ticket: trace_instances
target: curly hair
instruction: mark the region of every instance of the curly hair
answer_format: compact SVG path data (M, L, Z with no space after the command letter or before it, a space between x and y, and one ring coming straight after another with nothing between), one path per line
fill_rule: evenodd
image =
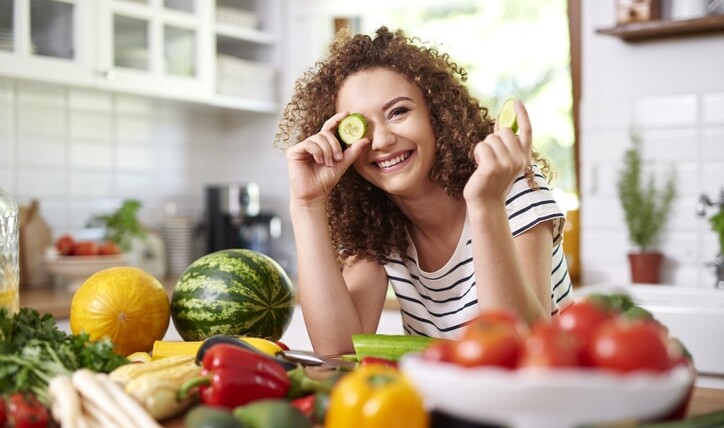
M395 71L420 88L429 109L432 127L436 138L436 157L429 179L443 187L450 196L458 199L462 197L464 187L476 167L473 154L475 144L483 140L493 130L494 122L487 109L472 96L464 83L467 79L467 72L446 54L405 35L401 30L391 31L386 27L380 27L373 37L361 34L353 35L344 30L339 32L330 46L329 56L307 71L296 81L294 94L284 110L275 139L275 147L286 148L319 132L324 122L336 112L337 93L346 78L360 71L381 67ZM342 260L350 256L359 255L384 264L392 253L405 254L408 246L406 227L407 219L385 193L362 178L354 169L349 168L328 197L328 219L334 246ZM534 152L534 159L542 164L544 171L548 169L547 163ZM532 171L528 171L528 181L532 184Z

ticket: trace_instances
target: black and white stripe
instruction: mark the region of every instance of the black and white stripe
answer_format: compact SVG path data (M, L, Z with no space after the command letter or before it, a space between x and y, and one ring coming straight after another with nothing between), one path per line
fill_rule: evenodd
M424 272L419 266L415 247L411 244L406 256L391 259L385 267L390 284L400 304L404 330L406 334L455 338L459 336L465 324L478 315L479 311L476 289L469 224L467 220L455 252L446 265L435 272ZM506 207L513 236L517 236L544 221L554 221L554 245L552 255L551 288L551 302L553 315L570 303L572 286L561 243L564 218L563 214L553 197L542 174L535 168L539 189L531 190L523 176L515 181L506 200Z

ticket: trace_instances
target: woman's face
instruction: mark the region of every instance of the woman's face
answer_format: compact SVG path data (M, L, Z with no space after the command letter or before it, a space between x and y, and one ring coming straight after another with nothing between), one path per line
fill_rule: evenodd
M422 191L431 184L429 174L435 159L435 138L430 119L429 110L419 87L394 71L383 68L374 68L351 75L343 83L338 94L337 111L357 112L364 115L368 123L367 137L371 139L371 145L354 163L355 168L361 176L387 193L403 196Z

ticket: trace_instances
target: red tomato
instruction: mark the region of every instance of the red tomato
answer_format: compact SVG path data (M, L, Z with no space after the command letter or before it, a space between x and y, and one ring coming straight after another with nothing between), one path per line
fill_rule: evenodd
M461 340L452 345L451 357L454 363L467 367L490 365L511 368L516 368L523 346L523 338L527 329L519 317L510 311L499 309L483 312L468 325Z
M120 251L119 247L115 243L108 241L106 241L101 244L98 248L98 254L103 255L115 255L120 253Z
M665 331L657 323L643 320L628 321L620 320L610 320L600 327L591 338L588 345L588 353L594 366L600 368L626 373L636 370L646 370L660 372L668 370L671 366Z
M1 396L0 397L0 427L5 427L8 421L5 399Z
M76 242L71 253L72 255L81 256L91 256L98 255L98 244L93 241L82 241L80 242Z
M533 325L527 338L526 338L522 357L519 365L522 367L575 367L580 365L581 343L571 332L563 330L555 323L545 322L540 322Z
M48 409L39 402L36 396L30 393L22 393L18 392L11 395L8 402L8 409L9 421L14 422L14 427L19 428L43 428L47 427L50 420Z
M579 300L564 310L553 321L559 328L572 334L579 343L581 352L579 357L581 366L590 366L590 359L587 353L589 339L602 324L614 318L616 314L607 311L603 309L598 305L590 301L584 300Z
M73 247L75 243L74 239L69 235L64 235L57 239L55 246L58 251L62 255L68 255L72 253Z
M441 339L437 339L430 343L422 352L422 358L427 361L440 362L452 362L452 357L453 341Z

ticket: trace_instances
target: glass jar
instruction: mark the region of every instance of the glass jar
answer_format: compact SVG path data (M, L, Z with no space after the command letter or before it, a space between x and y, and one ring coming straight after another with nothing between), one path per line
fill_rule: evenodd
M14 314L18 312L19 308L19 226L18 207L14 199L6 192L0 188L0 308L6 308L10 314Z

